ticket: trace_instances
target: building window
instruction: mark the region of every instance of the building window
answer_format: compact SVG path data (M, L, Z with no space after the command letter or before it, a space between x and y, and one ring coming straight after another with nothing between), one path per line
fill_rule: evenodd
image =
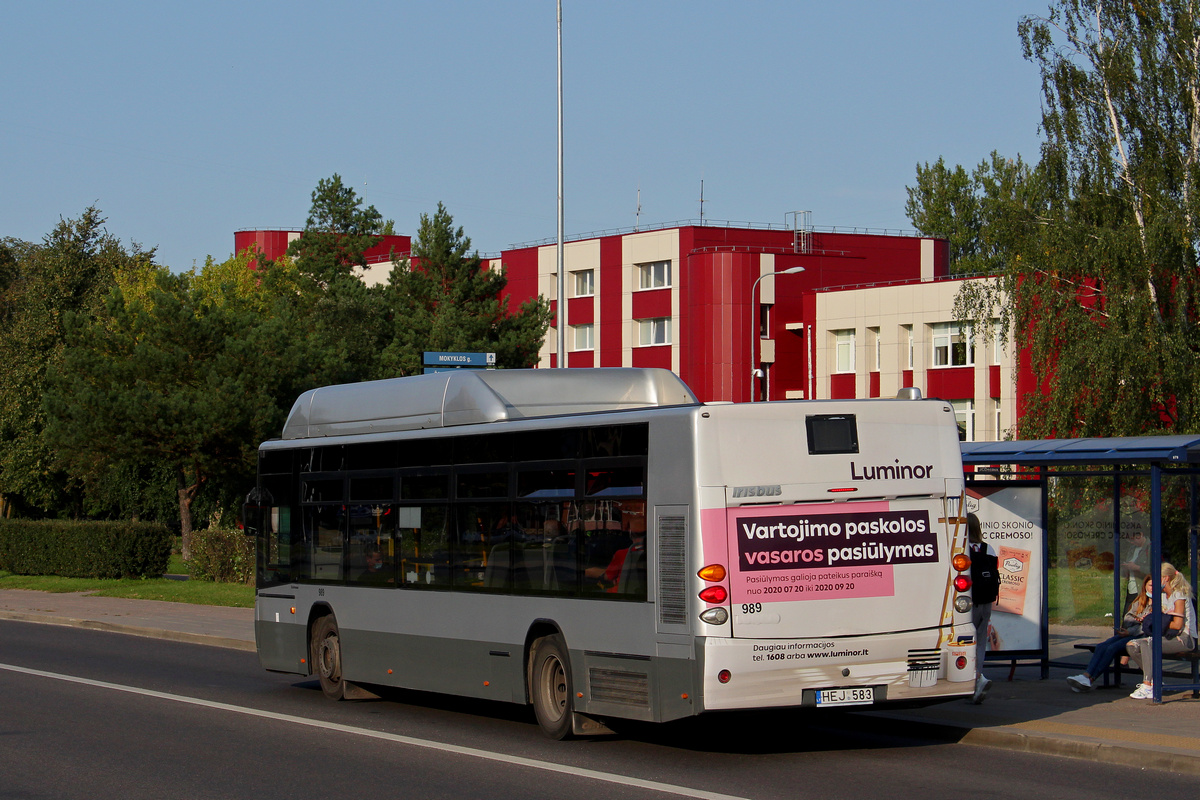
M663 345L671 343L671 318L657 318L638 320L639 334L639 346L645 346Z
M574 350L578 351L594 349L594 325L589 323L573 326L574 334Z
M995 433L995 441L1002 441L1003 431L1003 422L1001 401L997 399L994 399Z
M868 328L869 341L871 342L873 358L872 363L872 371L877 372L881 372L881 344L880 327Z
M574 296L579 297L594 296L595 292L594 275L594 270L588 269L576 271L572 273L574 281Z
M639 272L639 289L652 289L670 287L672 283L671 276L671 261L665 260L636 265Z
M903 340L907 342L906 366L904 368L908 370L914 370L914 338L912 325L901 325Z
M973 331L970 326L961 326L957 323L938 323L933 325L933 367L958 367L975 365L975 349Z
M834 331L835 357L835 373L855 373L855 329L846 329Z
M770 311L772 307L770 304L760 304L759 323L759 334L760 338L770 338Z
M973 400L955 400L950 402L954 410L956 422L959 430L959 441L975 442L975 417Z
M992 342L993 356L992 363L998 365L1001 363L1002 348L1002 323L998 320L992 320Z

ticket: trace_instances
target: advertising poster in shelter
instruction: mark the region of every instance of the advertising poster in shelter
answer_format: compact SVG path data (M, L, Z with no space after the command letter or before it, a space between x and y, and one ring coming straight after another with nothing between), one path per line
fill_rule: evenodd
M1060 503L1058 511L1055 562L1060 569L1054 606L1062 620L1091 620L1112 612L1113 571L1120 570L1119 588L1125 595L1123 606L1139 593L1141 580L1148 574L1149 566L1151 530L1150 514L1130 495L1121 498L1119 550L1114 552L1114 522L1111 496L1074 503Z
M994 488L976 484L966 490L966 510L979 516L984 540L997 552L1000 578L1000 590L991 615L990 652L1008 652L1040 650L1043 646L1041 639L1041 622L1043 603L1042 580L1045 527L1041 519L1041 491L1038 486L1020 487L998 485Z

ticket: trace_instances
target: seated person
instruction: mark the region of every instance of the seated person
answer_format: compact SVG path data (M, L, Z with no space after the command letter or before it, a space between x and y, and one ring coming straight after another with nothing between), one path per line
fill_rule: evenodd
M382 584L395 583L391 562L385 561L378 547L371 546L366 549L364 557L364 569L359 575L357 581L365 583Z
M620 584L622 573L627 561L631 562L631 554L644 554L646 533L645 515L630 515L628 524L631 543L626 547L619 549L614 553L610 562L599 581L599 585L609 593L617 593L622 591ZM641 582L644 586L645 561L643 556L639 566L643 574Z
M1114 636L1097 645L1087 667L1084 672L1066 679L1071 689L1077 693L1092 690L1095 678L1101 674L1119 653L1124 652L1127 643L1148 632L1144 627L1149 625L1148 615L1151 609L1150 597L1153 581L1151 575L1146 575L1142 582L1141 592L1124 616L1122 627L1117 630Z
M1189 652L1195 648L1197 633L1197 624L1190 586L1185 576L1172 565L1164 562L1161 567L1161 585L1168 596L1161 628L1162 633L1161 652L1164 656L1169 654ZM1152 641L1149 635L1129 641L1126 646L1132 666L1143 669L1143 681L1130 696L1135 699L1153 699L1153 686Z

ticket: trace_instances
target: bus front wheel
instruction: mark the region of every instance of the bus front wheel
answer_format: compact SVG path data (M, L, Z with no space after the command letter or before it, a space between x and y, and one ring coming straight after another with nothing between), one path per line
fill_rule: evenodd
M532 702L537 720L543 732L552 739L560 740L570 737L573 727L572 688L567 650L562 635L555 634L537 639L532 648L530 668L530 686Z
M313 629L312 646L312 658L314 670L319 678L322 690L327 697L336 700L344 699L345 687L342 677L342 660L338 627L332 614L319 619Z

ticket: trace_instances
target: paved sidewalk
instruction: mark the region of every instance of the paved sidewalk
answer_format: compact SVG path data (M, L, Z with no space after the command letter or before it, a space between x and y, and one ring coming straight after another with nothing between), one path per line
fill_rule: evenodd
M99 597L84 593L54 593L20 590L0 590L0 618L87 628L251 651L255 650L253 609L205 606L159 601Z
M986 671L993 682L987 701L977 706L961 700L919 709L877 710L862 713L885 719L946 728L964 743L1168 770L1200 777L1200 699L1192 699L1190 691L1168 694L1161 705L1129 698L1134 676L1125 676L1122 688L1098 689L1088 693L1073 693L1064 678L1081 670L1088 654L1072 647L1077 642L1096 642L1108 634L1101 628L1056 628L1052 635L1051 656L1055 663L1069 663L1077 666L1052 667L1050 680L1040 680L1038 666L1018 666L1010 682L1008 664L990 664ZM0 619L67 625L254 651L253 610L152 601L95 597L84 593L58 594L18 590L0 590Z

